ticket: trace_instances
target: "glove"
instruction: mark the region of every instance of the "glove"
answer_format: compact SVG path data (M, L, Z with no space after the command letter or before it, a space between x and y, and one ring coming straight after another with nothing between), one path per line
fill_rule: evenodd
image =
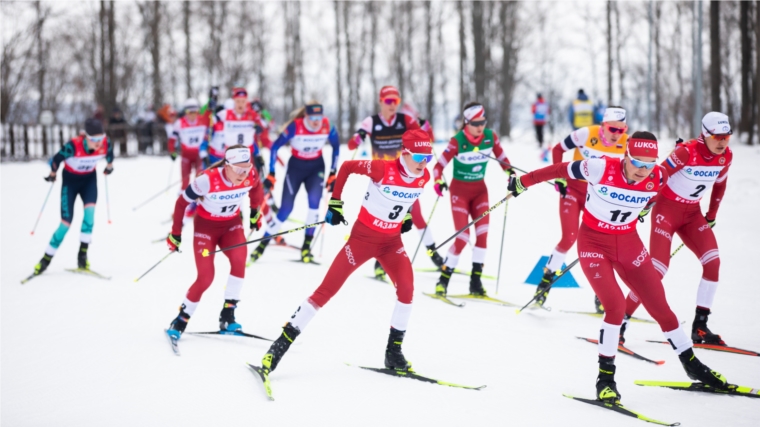
M109 164L110 165L107 165L103 172L106 175L110 175L113 171L114 170L113 166Z
M170 153L171 159L173 161L177 160L178 154L175 150L175 152Z
M254 163L255 167L261 177L263 174L265 163L264 159L262 155L261 155L254 157Z
M448 187L446 183L443 179L437 180L434 186L434 189L438 197L443 197L443 192L448 190Z
M270 191L274 186L276 181L274 172L270 172L267 176L264 181L264 186L265 190Z
M350 150L354 150L358 148L363 142L365 138L367 133L362 129L360 129L348 142L348 147Z
M176 251L178 252L179 247L181 243L181 235L179 235L169 234L166 241L170 251Z
M407 213L402 224L401 229L401 233L409 232L412 228L413 224L411 213Z
M710 219L706 214L704 217L710 227L712 228L715 226L716 222L716 220L714 219Z
M44 180L51 183L56 181L56 177L55 173L51 172L47 177L44 177Z
M565 198L567 194L567 180L563 178L559 178L555 179L555 190L559 192L560 193L562 198Z
M676 141L676 145L678 145L684 142L683 139L679 137Z
M343 201L332 198L328 203L328 210L325 219L325 221L331 225L337 225L341 223L347 224L344 218L343 213Z
M254 208L251 208L250 221L250 229L253 230L259 231L261 227L262 223L261 220L261 216L262 216L258 209Z
M516 175L515 169L509 168L505 170L505 172L508 176L508 180L509 180L511 176Z
M528 190L522 185L520 177L513 175L510 178L508 186L508 191L512 193L514 197L518 196Z
M325 187L330 194L334 191L335 182L337 178L336 176L336 172L335 170L331 170L327 180L326 182L326 186Z
M648 215L650 212L654 204L644 208L639 214L638 217L638 221L642 223L644 222L644 217Z

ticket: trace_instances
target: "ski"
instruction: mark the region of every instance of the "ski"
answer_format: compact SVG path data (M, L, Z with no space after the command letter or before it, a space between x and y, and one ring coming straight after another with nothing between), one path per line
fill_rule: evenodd
M111 280L111 276L106 276L91 270L87 269L84 269L79 268L75 269L65 269L65 271L71 272L73 273L82 274L101 279L106 280Z
M420 272L441 272L441 269L437 267L432 267L430 268L416 268L413 270ZM470 271L455 269L453 274L465 275L469 277L472 273ZM482 274L481 278L492 280L496 280L496 277L494 276Z
M312 261L306 262L300 259L296 260L292 260L290 261L304 264L321 265L321 263L314 261Z
M495 303L504 306L514 307L518 307L518 305L502 300L495 298L490 297L486 295L480 296L469 294L460 294L458 295L447 295L448 298L465 299Z
M743 396L756 398L760 398L760 389L743 386L728 384L726 389L715 388L700 382L679 382L653 381L637 380L634 384L642 386L648 386L663 387L678 390L702 392L738 396Z
M24 279L19 282L23 285L38 275L34 273L31 274L31 275Z
M268 377L268 373L265 372L263 368L247 363L245 364L255 373L262 382L267 396L270 401L274 401L274 399L271 388L270 382Z
M427 377L418 374L412 370L399 370L384 368L379 368L360 366L352 365L347 363L348 366L355 366L359 368L401 378L408 378L424 382L446 386L472 390L480 390L486 387L485 385L474 387L451 383Z
M275 341L264 337L239 331L209 331L207 332L187 332L187 334L198 335L221 335L236 336L245 337L263 340L272 342Z
M588 399L577 397L563 393L563 396L575 400L592 405L602 408L611 410L618 413L652 423L667 426L679 426L680 422L672 423L664 422L647 417L639 413L626 408L621 403L608 403L603 401L592 399Z
M164 329L164 334L168 340L173 352L176 356L180 356L180 352L178 346L178 340L171 337L168 333L167 329Z
M576 314L580 314L600 318L604 317L604 313L578 311L560 310L560 312L565 313ZM632 317L628 321L640 323L656 324L656 322L652 320Z
M371 275L367 275L366 277L386 284L391 284L386 275L385 275L381 277Z
M693 348L699 348L718 351L727 352L737 354L752 356L756 356L760 357L760 353L754 351L742 349L734 347L728 346L700 343L693 343ZM656 340L647 340L647 342L666 344L671 344L666 341Z
M452 301L445 296L427 293L423 293L423 295L425 295L437 300L439 300L447 304L455 306L460 308L465 306L465 303L463 303L459 304Z
M646 358L622 345L618 344L618 351L633 357L637 359L652 363L657 365L661 365L665 363L665 361L658 361ZM596 339L581 337L575 337L577 338L591 343L598 344L598 340Z

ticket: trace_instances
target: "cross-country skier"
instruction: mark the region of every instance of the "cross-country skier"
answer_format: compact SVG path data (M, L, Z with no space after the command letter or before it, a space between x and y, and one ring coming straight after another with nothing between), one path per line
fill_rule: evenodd
M401 100L398 89L392 86L385 86L380 89L379 97L380 113L366 118L362 122L358 130L348 142L349 150L357 149L363 142L366 136L370 137L373 159L391 160L399 157L402 149L401 138L406 130L419 129L420 125L414 118L402 113L397 113ZM414 225L424 240L425 246L430 250L435 249L435 242L431 230L425 232L426 224L421 211L420 203L416 201L412 208L412 217ZM437 251L433 251L430 258L439 269L443 264L443 260ZM380 279L385 279L385 272L379 262L375 262L375 276Z
M268 133L261 130L266 128L257 112L251 109L247 100L248 94L245 88L237 87L232 89L233 108L221 111L216 114L216 120L224 124L224 134L225 146L230 147L234 145L245 145L254 154L253 146L260 139L264 145L268 143Z
M335 127L331 125L328 118L324 117L322 105L313 100L293 113L293 118L286 126L272 146L270 153L269 173L264 182L265 189L271 193L275 183L275 165L279 148L289 142L292 154L288 163L279 210L268 226L265 236L278 233L282 224L288 217L292 211L296 195L303 183L307 193L308 203L307 224L317 222L319 215L318 211L323 191L325 164L322 154L323 147L328 143L332 146L332 155L330 171L326 189L331 192L334 185L340 147L339 136ZM301 252L301 261L308 263L312 261L311 245L315 228L307 228ZM251 262L260 258L269 243L269 239L262 241L251 254Z
M603 157L623 158L626 150L627 136L626 112L623 108L614 106L605 111L604 120L601 126L597 125L581 128L574 131L562 141L556 144L552 150L552 164L561 164L563 155L566 151L573 150L573 161ZM559 213L561 224L562 235L561 239L554 249L544 268L544 273L536 291L536 304L540 306L544 304L548 295L548 290L556 273L560 271L568 251L575 243L578 234L579 218L585 207L587 185L582 179L567 181L563 178L558 178L555 182L555 187L561 196L559 200Z
M509 189L515 197L537 183L557 178L585 180L588 186L583 219L579 232L577 248L581 267L591 286L605 307L604 319L601 326L599 342L599 372L596 384L598 400L619 403L620 397L614 378L616 370L614 362L625 309L625 298L615 277L615 272L637 296L657 322L678 356L688 376L716 388L724 388L727 383L724 377L701 363L693 353L691 340L680 326L676 316L669 307L661 280L646 249L636 231L636 224L648 214L658 193L666 184L668 176L657 164L658 142L650 132L635 132L629 140L626 155L622 160L609 157L595 158L552 165L510 180Z
M455 229L458 230L468 224L470 217L474 219L481 216L489 207L488 190L484 179L487 165L490 160L487 156L494 156L501 161L501 168L507 172L508 176L514 173L500 143L498 135L486 126L487 121L484 107L481 103L470 102L463 109L464 124L462 129L454 136L434 167L435 191L439 197L443 197L443 192L449 188L442 176L443 171L453 158L454 170L450 190L451 206ZM472 268L470 280L470 294L482 296L486 294L481 281L481 276L486 256L489 216L485 216L475 227L476 241L472 251ZM445 296L451 275L456 267L461 253L470 240L469 229L458 235L450 247L435 290L436 294Z
M720 261L717 242L712 229L720 203L726 189L728 172L733 156L728 146L732 132L727 115L717 112L709 112L702 120L702 132L697 139L679 145L661 165L669 178L652 212L652 225L650 235L650 249L655 270L663 277L667 273L670 260L670 251L673 236L678 235L687 247L699 258L703 271L697 292L695 317L692 326L692 340L696 343L726 345L719 335L714 333L706 325L718 286ZM626 320L621 331L621 340L627 321L641 303L640 299L632 290L626 301ZM709 210L703 217L699 203L702 198L712 188Z
M51 171L45 180L52 183L56 180L57 171L63 162L64 168L62 175L61 202L61 223L51 239L43 257L35 267L34 275L38 275L45 271L63 240L70 227L74 213L74 204L78 195L81 199L84 210L80 236L80 247L77 259L77 265L79 270L89 270L89 263L87 255L94 225L94 216L98 193L97 186L96 165L99 160L106 158L107 164L103 172L106 176L113 172L113 145L105 133L102 123L98 119L90 118L85 121L85 133L69 140L52 159L50 163Z
M179 339L205 291L211 284L215 276L214 253L217 247L222 248L246 242L240 212L245 196L249 195L251 212L249 228L257 231L262 224L258 210L263 198L262 185L252 162L250 148L240 145L234 145L226 149L224 160L216 163L206 170L189 185L176 201L172 229L166 241L170 250L177 251L181 243L182 219L186 207L192 202L198 202L197 214L194 219L193 251L197 270L197 278L189 289L181 306L179 314L171 323L167 333L172 339ZM239 301L244 281L247 251L245 245L223 252L229 259L231 268L225 291L225 301L219 318L220 330L232 331L241 330L242 326L236 322L234 313ZM211 253L207 256L203 256L204 249Z
M209 164L213 164L224 158L225 146L224 125L224 121L215 121L211 129L210 136L207 148ZM221 110L232 110L234 107L234 101L230 98L225 101Z
M425 185L431 178L426 166L432 159L432 149L427 132L418 129L406 131L402 138L402 154L398 159L388 160L346 161L341 165L325 220L334 226L344 221L342 194L343 188L350 174L359 174L369 176L371 180L366 193L362 195L362 206L358 219L351 231L351 236L333 262L321 284L312 295L301 304L263 358L262 366L267 374L275 369L289 347L319 310L335 295L354 271L371 258L376 258L386 270L396 287L397 300L390 324L390 332L385 354L385 366L390 369L407 370L412 366L403 355L401 347L411 313L413 292L413 270L403 245L400 234L412 228L410 209L412 204L421 194Z
M181 172L182 184L181 188L184 190L190 182L191 170L194 170L194 175L199 173L203 168L202 166L203 160L201 156L208 156L207 151L201 150L201 146L206 146L209 129L209 123L207 117L199 114L200 105L197 100L193 98L189 98L184 102L183 107L184 115L173 124L172 129L172 133L168 141L168 150L173 161L181 156Z

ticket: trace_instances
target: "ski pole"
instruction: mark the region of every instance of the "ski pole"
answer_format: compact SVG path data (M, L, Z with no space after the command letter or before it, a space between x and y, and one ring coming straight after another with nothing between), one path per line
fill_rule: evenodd
M503 165L505 165L517 171L521 172L525 174L529 173L529 172L514 166L510 164L500 160L494 157L484 154L481 153L481 155L488 158L496 161ZM555 185L547 181L543 181L553 187Z
M579 258L578 258L565 268L554 276L549 286L546 291L550 290L554 283L563 275L573 267L579 262ZM520 309L516 310L516 313L519 314L532 303L538 298L539 294L536 294L531 300Z
M37 219L31 232L31 235L34 235L34 233L43 213L45 207L53 188L54 184L54 182L52 182L50 186L49 190L44 201L41 209Z
M496 288L496 294L498 295L499 284L500 282L500 274L502 263L502 259L504 244L506 224L508 207L508 203L505 203L505 208L503 222L503 226L501 242L498 268Z
M135 211L139 208L158 197L165 191L177 184L181 183L181 179L169 185L167 188L163 189L159 192L142 203L134 207L133 206L133 211Z
M243 246L265 240L299 231L318 226L326 222L321 220L320 222L309 224L296 228L257 239L230 246L211 252L207 248L202 251L202 257L207 257L211 254L222 252L238 247ZM347 222L343 223L347 225Z
M104 179L105 192L106 198L107 218L108 224L112 223L110 215L110 206L109 197L108 186L107 182L108 182L107 174Z
M144 273L141 276L134 280L134 282L138 282L141 279L151 271L165 260L171 255L176 252L180 252L177 250L175 251L171 251Z
M441 196L437 196L430 214L426 223L426 227L424 229L414 253L411 263L413 264L415 259L423 240L428 228L434 212ZM438 158L436 153L434 149L432 151L437 163ZM441 177L446 183L445 177L442 172Z
M168 189L173 185L168 183L172 182L171 181L171 177L173 174L174 166L176 162L177 161L172 161L171 164L170 168L170 172L168 176L167 183L167 187L165 191L169 192L168 191Z
M463 227L443 242L432 249L429 249L427 253L431 256L437 250L460 234L479 221L488 215L494 210L504 203L509 199L513 197L512 192L492 206L487 210L480 216L469 223Z

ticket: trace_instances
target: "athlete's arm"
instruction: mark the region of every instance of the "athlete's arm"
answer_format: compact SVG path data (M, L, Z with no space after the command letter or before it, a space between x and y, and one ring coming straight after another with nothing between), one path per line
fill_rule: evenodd
M585 160L561 163L545 167L531 172L520 177L520 181L525 188L527 188L540 182L558 178L573 179L582 179L594 184L600 183L605 167L605 159L594 158Z
M335 126L331 126L330 132L328 136L328 140L332 148L332 157L331 161L330 172L333 172L337 170L339 154L340 154L340 144L339 135Z
M369 176L372 181L377 182L381 181L384 175L385 167L383 160L350 160L343 162L338 173L332 195L332 199L341 199L342 190L350 174L359 174Z
M56 172L60 166L61 163L66 159L74 156L75 152L73 141L70 140L56 153L52 159L50 164L52 172Z
M296 132L296 126L295 122L291 122L286 128L278 137L272 145L270 152L270 168L269 172L274 174L277 158L277 151L294 137Z
M664 162L660 163L664 170L664 174L671 176L675 173L684 168L689 159L690 155L689 150L685 146L681 145L676 147L676 148Z
M175 207L173 215L172 234L177 235L181 235L182 229L182 221L186 207L192 202L203 196L207 195L210 189L210 181L208 175L202 174L194 180L178 198L175 203Z
M458 153L458 143L456 139L452 138L446 148L443 152L438 158L433 170L434 180L437 181L441 179L443 171L448 164Z
M372 122L373 124L372 116L369 116L362 121L359 128L348 142L348 146L349 150L355 150L363 141L368 134L371 138L372 132Z
M262 203L264 198L263 187L261 179L254 170L253 182L253 186L249 192L250 205L251 209L258 209Z
M180 137L177 129L181 128L180 124L180 120L177 120L172 126L172 131L167 141L167 147L170 154L176 152L179 145L179 141Z
M561 163L564 152L577 148L585 144L585 142L588 138L589 134L589 129L585 127L573 131L562 141L555 146L552 151L552 161L554 164Z
M494 142L493 153L500 162L500 166L504 171L511 170L512 166L504 151L499 138L497 134L493 132Z
M408 130L421 129L420 124L420 123L409 115L404 113L406 128Z
M106 149L107 147L106 158L107 164L110 165L112 164L114 159L114 155L113 151L114 145L110 138L106 137L105 139Z
M710 202L707 214L705 216L711 220L715 220L718 210L726 189L727 183L727 174L731 163L724 168L718 176L712 189Z

